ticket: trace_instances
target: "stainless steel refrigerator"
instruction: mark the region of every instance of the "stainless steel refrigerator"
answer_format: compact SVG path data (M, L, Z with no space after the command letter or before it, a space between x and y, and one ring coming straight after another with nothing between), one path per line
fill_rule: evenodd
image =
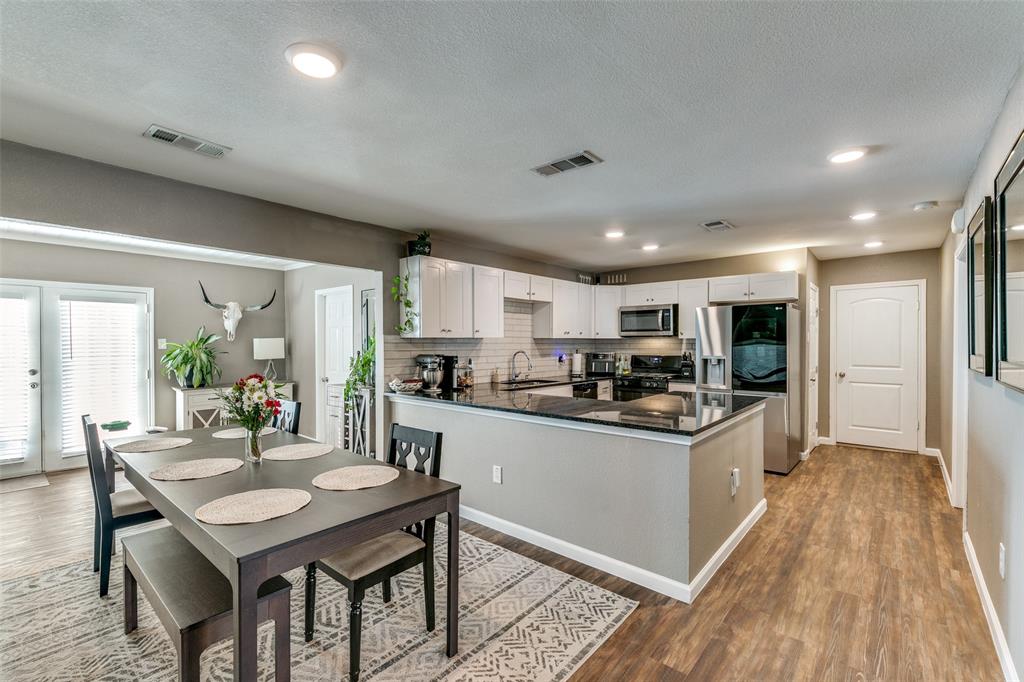
M765 423L764 466L766 471L787 474L799 462L803 430L801 402L801 339L802 317L799 307L794 302L703 307L697 309L697 390L702 391L763 396L766 400Z

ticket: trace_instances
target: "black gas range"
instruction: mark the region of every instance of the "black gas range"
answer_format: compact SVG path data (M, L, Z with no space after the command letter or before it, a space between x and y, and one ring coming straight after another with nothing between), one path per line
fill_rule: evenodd
M614 379L614 392L613 399L617 401L628 401L668 392L668 382L687 382L691 383L695 381L695 372L694 363L687 357L671 355L633 355L630 362L631 374L627 376L619 376Z

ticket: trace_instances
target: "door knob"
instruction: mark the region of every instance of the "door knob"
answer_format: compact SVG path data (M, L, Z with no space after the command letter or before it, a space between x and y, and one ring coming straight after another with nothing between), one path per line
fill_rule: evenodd
M838 377L841 378L845 378L846 374L845 371L841 371L839 372L838 373Z
M810 380L812 382L816 382L816 377L811 377Z
M323 377L321 377L321 382L326 383L329 381L329 377L325 376Z
M39 384L36 382L32 382L28 385L31 389L35 389L39 387Z

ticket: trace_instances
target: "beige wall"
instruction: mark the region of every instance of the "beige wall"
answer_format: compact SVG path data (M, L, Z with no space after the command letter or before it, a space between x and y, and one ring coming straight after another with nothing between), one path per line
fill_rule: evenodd
M361 323L360 310L362 289L375 289L379 275L374 271L334 266L316 265L285 272L286 327L288 334L289 378L297 383L297 399L303 404L300 416L300 432L311 437L316 436L316 392L320 384L316 376L315 354L316 348L316 290L351 285L352 289L353 305L353 350L359 350L361 346Z
M1024 394L974 372L968 372L967 528L985 582L1018 673L1024 673L1024 426ZM994 179L1017 137L1024 128L1024 67L1018 74L985 147L980 154L977 167L965 194L963 204L969 216L985 195L991 194ZM1000 542L1006 545L1006 577L1000 577L998 570L998 549Z
M751 273L794 270L804 275L807 266L806 249L800 248L767 253L755 254L680 263L651 266L603 273L605 275L622 273L626 275L626 283L631 284L733 275Z
M252 358L252 339L262 337L285 337L284 273L280 271L15 240L0 240L0 277L78 283L149 287L154 289L154 326L153 353L157 365L162 352L155 347L158 338L179 342L193 336L201 324L225 337L221 314L203 303L197 280L201 280L212 298L222 301L233 300L251 303L264 302L276 288L277 297L273 305L262 311L246 313L240 323L235 341L230 343L224 337L216 346L225 353L216 359L223 371L223 381L228 382L262 368L265 363ZM156 424L171 428L175 426L174 392L170 389L177 383L157 374L154 390Z
M941 412L940 407L940 311L941 287L938 249L923 250L820 261L820 306L821 310L819 344L820 370L819 375L822 385L819 391L819 432L822 437L832 435L829 414L829 381L831 376L830 347L830 287L837 285L859 284L922 279L926 280L926 299L925 303L927 343L926 360L926 447L940 447Z
M93 229L274 256L381 271L386 285L396 273L410 234L385 227L345 219L122 168L7 141L0 141L0 216ZM540 263L457 242L435 239L434 256L574 280L576 270ZM397 305L384 301L385 329L398 323Z
M939 448L948 473L952 475L953 470L952 459L953 452L952 409L953 400L954 336L953 314L955 293L954 288L954 263L958 236L949 232L942 245L939 256L940 262L940 309L939 332L940 336L939 357L939 397L940 403Z

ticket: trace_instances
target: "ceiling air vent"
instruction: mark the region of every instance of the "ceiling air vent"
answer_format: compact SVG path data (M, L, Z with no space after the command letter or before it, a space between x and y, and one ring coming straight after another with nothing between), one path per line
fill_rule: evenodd
M542 176L550 176L558 174L578 168L603 162L603 159L589 151L585 150L577 154L567 157L533 168L534 172Z
M213 158L220 158L232 148L221 145L160 126L152 125L142 135L146 137Z
M701 225L707 232L720 232L733 230L736 227L723 219L717 219L701 223Z

